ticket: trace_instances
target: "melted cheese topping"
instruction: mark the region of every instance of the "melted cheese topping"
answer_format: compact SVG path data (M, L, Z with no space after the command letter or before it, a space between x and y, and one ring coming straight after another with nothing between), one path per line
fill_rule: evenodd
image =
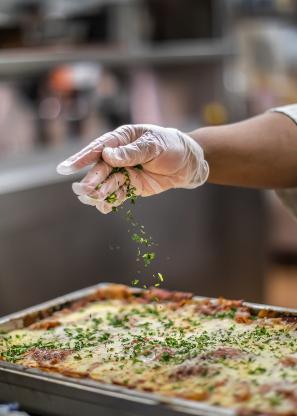
M36 367L76 377L86 377L106 383L117 384L141 390L206 402L213 405L233 408L248 412L297 415L297 337L296 324L273 318L249 316L247 323L239 323L236 315L241 307L226 307L224 313L205 313L199 302L192 300L180 304L170 301L142 303L136 298L128 301L124 299L107 299L90 303L74 311L64 310L43 321L50 324L48 328L37 325L0 335L0 358L30 367Z

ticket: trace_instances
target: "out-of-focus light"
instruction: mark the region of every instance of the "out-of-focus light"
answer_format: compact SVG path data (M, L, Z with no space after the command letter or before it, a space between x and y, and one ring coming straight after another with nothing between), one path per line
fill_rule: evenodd
M282 12L293 12L294 10L294 5L292 0L276 0L276 5L278 10Z
M247 86L247 77L245 73L239 68L237 67L235 68L230 66L226 66L226 68L224 68L223 75L223 84L227 91L234 93L241 94L246 92Z
M43 99L40 103L38 111L38 114L41 119L45 119L50 120L56 119L59 115L61 111L61 105L59 100L55 97L48 97Z
M227 111L224 105L218 102L211 102L207 104L206 104L203 109L202 111L203 117L206 123L210 125L218 125L226 123L228 120L228 116Z
M90 64L86 63L83 63L79 64L73 65L72 69L73 83L77 89L94 88L97 84L101 75L101 67L98 65Z
M100 66L89 63L78 63L80 64L64 65L53 70L50 76L49 80L49 84L53 91L56 91L62 93L68 93L74 89L78 90L91 89L95 88L100 78L102 70Z

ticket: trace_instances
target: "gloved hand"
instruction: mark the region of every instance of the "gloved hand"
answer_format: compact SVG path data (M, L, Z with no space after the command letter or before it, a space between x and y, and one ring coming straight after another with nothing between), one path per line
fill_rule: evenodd
M191 189L202 185L208 178L209 168L202 149L191 137L173 128L165 128L153 125L124 125L111 132L107 133L91 142L88 146L58 165L57 172L66 175L71 174L90 164L95 164L80 183L73 183L73 190L78 196L81 202L95 206L103 213L111 212L113 206L118 206L127 199L127 172L128 172L130 184L136 195L145 196L154 195L172 188L184 188ZM119 171L112 174L113 167L126 167L126 172ZM113 203L107 202L106 198L113 194ZM140 165L141 169L135 168Z

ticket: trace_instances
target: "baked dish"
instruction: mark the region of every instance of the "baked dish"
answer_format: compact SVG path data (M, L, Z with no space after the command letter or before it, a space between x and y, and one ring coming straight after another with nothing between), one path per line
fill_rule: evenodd
M88 378L105 383L120 385L128 388L197 401L201 401L207 404L235 409L240 415L297 415L297 316L282 316L272 311L264 310L257 311L248 307L241 301L233 301L222 299L195 299L191 294L154 289L145 291L132 289L121 285L110 285L97 290L94 294L76 302L45 318L29 324L24 328L5 333L0 335L0 359L49 372L56 372L71 377Z

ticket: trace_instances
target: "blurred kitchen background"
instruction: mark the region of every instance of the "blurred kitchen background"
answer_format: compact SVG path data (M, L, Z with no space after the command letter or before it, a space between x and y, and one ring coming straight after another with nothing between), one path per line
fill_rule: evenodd
M4 314L101 281L114 281L129 284L136 276L135 247L127 232L128 226L120 213L104 216L93 208L81 205L72 193L71 184L74 178L57 176L55 165L104 132L125 123L154 123L189 131L200 126L227 123L260 113L273 106L297 102L297 2L293 0L21 0L0 0L0 314ZM159 244L155 265L146 272L149 277L155 270L165 276L165 287L195 292L201 295L231 297L297 307L297 223L271 192L208 185L193 191L177 190L137 202L136 215Z

